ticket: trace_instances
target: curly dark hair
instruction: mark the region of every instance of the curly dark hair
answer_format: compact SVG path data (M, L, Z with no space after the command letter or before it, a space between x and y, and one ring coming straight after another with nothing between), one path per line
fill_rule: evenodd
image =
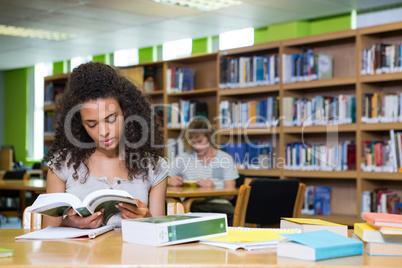
M95 145L90 148L84 148L84 146L77 146L71 143L66 135L65 122L70 119L71 124L71 132L74 138L81 144L94 143L82 124L80 112L76 112L69 116L70 111L79 104L81 104L98 99L102 99L113 98L117 100L123 113L124 119L133 116L138 116L144 120L148 128L146 132L138 121L133 121L125 122L124 127L124 132L125 138L128 143L133 144L145 138L142 136L147 135L146 140L141 147L137 147L124 145L125 151L125 165L128 170L130 181L136 175L146 179L148 178L149 164L154 168L163 152L163 146L153 146L153 144L159 145L163 144L162 134L159 127L159 123L151 109L150 102L134 84L112 67L103 63L97 62L88 62L75 68L68 78L65 90L62 96L56 104L55 117L55 139L51 147L44 157L43 162L49 161L56 169L60 169L62 165L70 154L70 157L67 164L68 168L72 165L74 169L73 178L77 180L78 178L77 170L82 162L86 166L87 172L86 176L80 180L84 183L88 177L89 171L85 161L95 152L96 147ZM135 155L137 160L142 161L131 161L131 155ZM143 165L145 159L147 164Z

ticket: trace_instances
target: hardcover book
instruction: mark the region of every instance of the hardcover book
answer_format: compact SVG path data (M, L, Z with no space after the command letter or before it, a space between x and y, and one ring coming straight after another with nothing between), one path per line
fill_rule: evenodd
M402 228L402 215L391 214L383 213L365 212L367 213L363 213L363 219L364 219L370 224L375 227L387 227Z
M187 214L172 215L139 219L122 219L122 231L123 241L139 244L154 246L160 246L197 241L202 239L214 237L223 235L227 235L227 223L226 214L218 213L185 213Z
M280 228L289 229L301 229L303 233L304 232L309 232L323 230L329 230L336 233L341 235L347 237L347 225L343 225L322 220L318 219L298 218L282 218L280 224Z
M319 231L295 234L280 234L292 241L281 241L278 243L277 254L278 257L284 257L293 258L311 261L356 255L361 255L363 252L363 242L337 234L328 230L321 230Z
M355 223L354 226L354 234L359 237L362 241L366 242L385 243L398 243L402 245L402 235L383 234L379 229L375 228L370 225L366 223Z
M122 202L137 205L134 197L124 190L108 189L103 189L92 192L81 201L77 196L69 193L54 193L40 194L29 210L29 212L56 217L65 215L70 208L72 208L82 217L88 216L98 211L103 208L105 209L104 214L103 222L106 223L112 215L119 213L119 210L114 206L118 203Z

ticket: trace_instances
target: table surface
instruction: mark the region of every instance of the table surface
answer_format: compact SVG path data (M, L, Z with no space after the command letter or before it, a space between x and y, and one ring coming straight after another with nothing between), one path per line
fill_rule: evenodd
M28 180L0 180L0 189L17 190L23 190L41 192L46 192L46 181L41 179L30 179Z
M312 262L286 258L276 258L276 249L269 249L253 251L239 250L235 251L201 244L196 242L162 247L152 247L123 242L120 228L90 240L39 241L16 241L14 237L29 231L20 229L0 229L0 235L1 247L14 250L14 256L10 258L0 258L0 266L17 267L116 267L246 267L303 267L320 266L343 267L347 266L360 267L401 267L402 257L371 257L365 254L357 256L346 257Z

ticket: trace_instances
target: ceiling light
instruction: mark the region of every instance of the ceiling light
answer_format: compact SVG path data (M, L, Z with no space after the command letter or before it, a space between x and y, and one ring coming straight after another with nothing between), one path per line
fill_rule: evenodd
M60 41L73 38L76 35L66 33L56 32L44 30L29 28L20 27L4 25L0 25L0 35L14 36L18 37L33 38L44 39L49 40Z
M209 11L227 7L241 4L241 1L237 0L153 0L156 2L164 4L175 5L183 7L191 8L203 11Z

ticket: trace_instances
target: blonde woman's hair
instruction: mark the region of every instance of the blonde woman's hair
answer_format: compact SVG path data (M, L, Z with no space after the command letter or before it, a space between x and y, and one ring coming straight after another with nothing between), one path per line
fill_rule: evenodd
M185 146L187 152L191 152L193 151L193 147L191 145L191 140L199 136L200 135L205 135L205 136L210 144L215 148L217 148L217 145L212 140L213 135L215 132L215 130L206 118L201 117L193 120L189 123L185 130L184 140L184 148Z

